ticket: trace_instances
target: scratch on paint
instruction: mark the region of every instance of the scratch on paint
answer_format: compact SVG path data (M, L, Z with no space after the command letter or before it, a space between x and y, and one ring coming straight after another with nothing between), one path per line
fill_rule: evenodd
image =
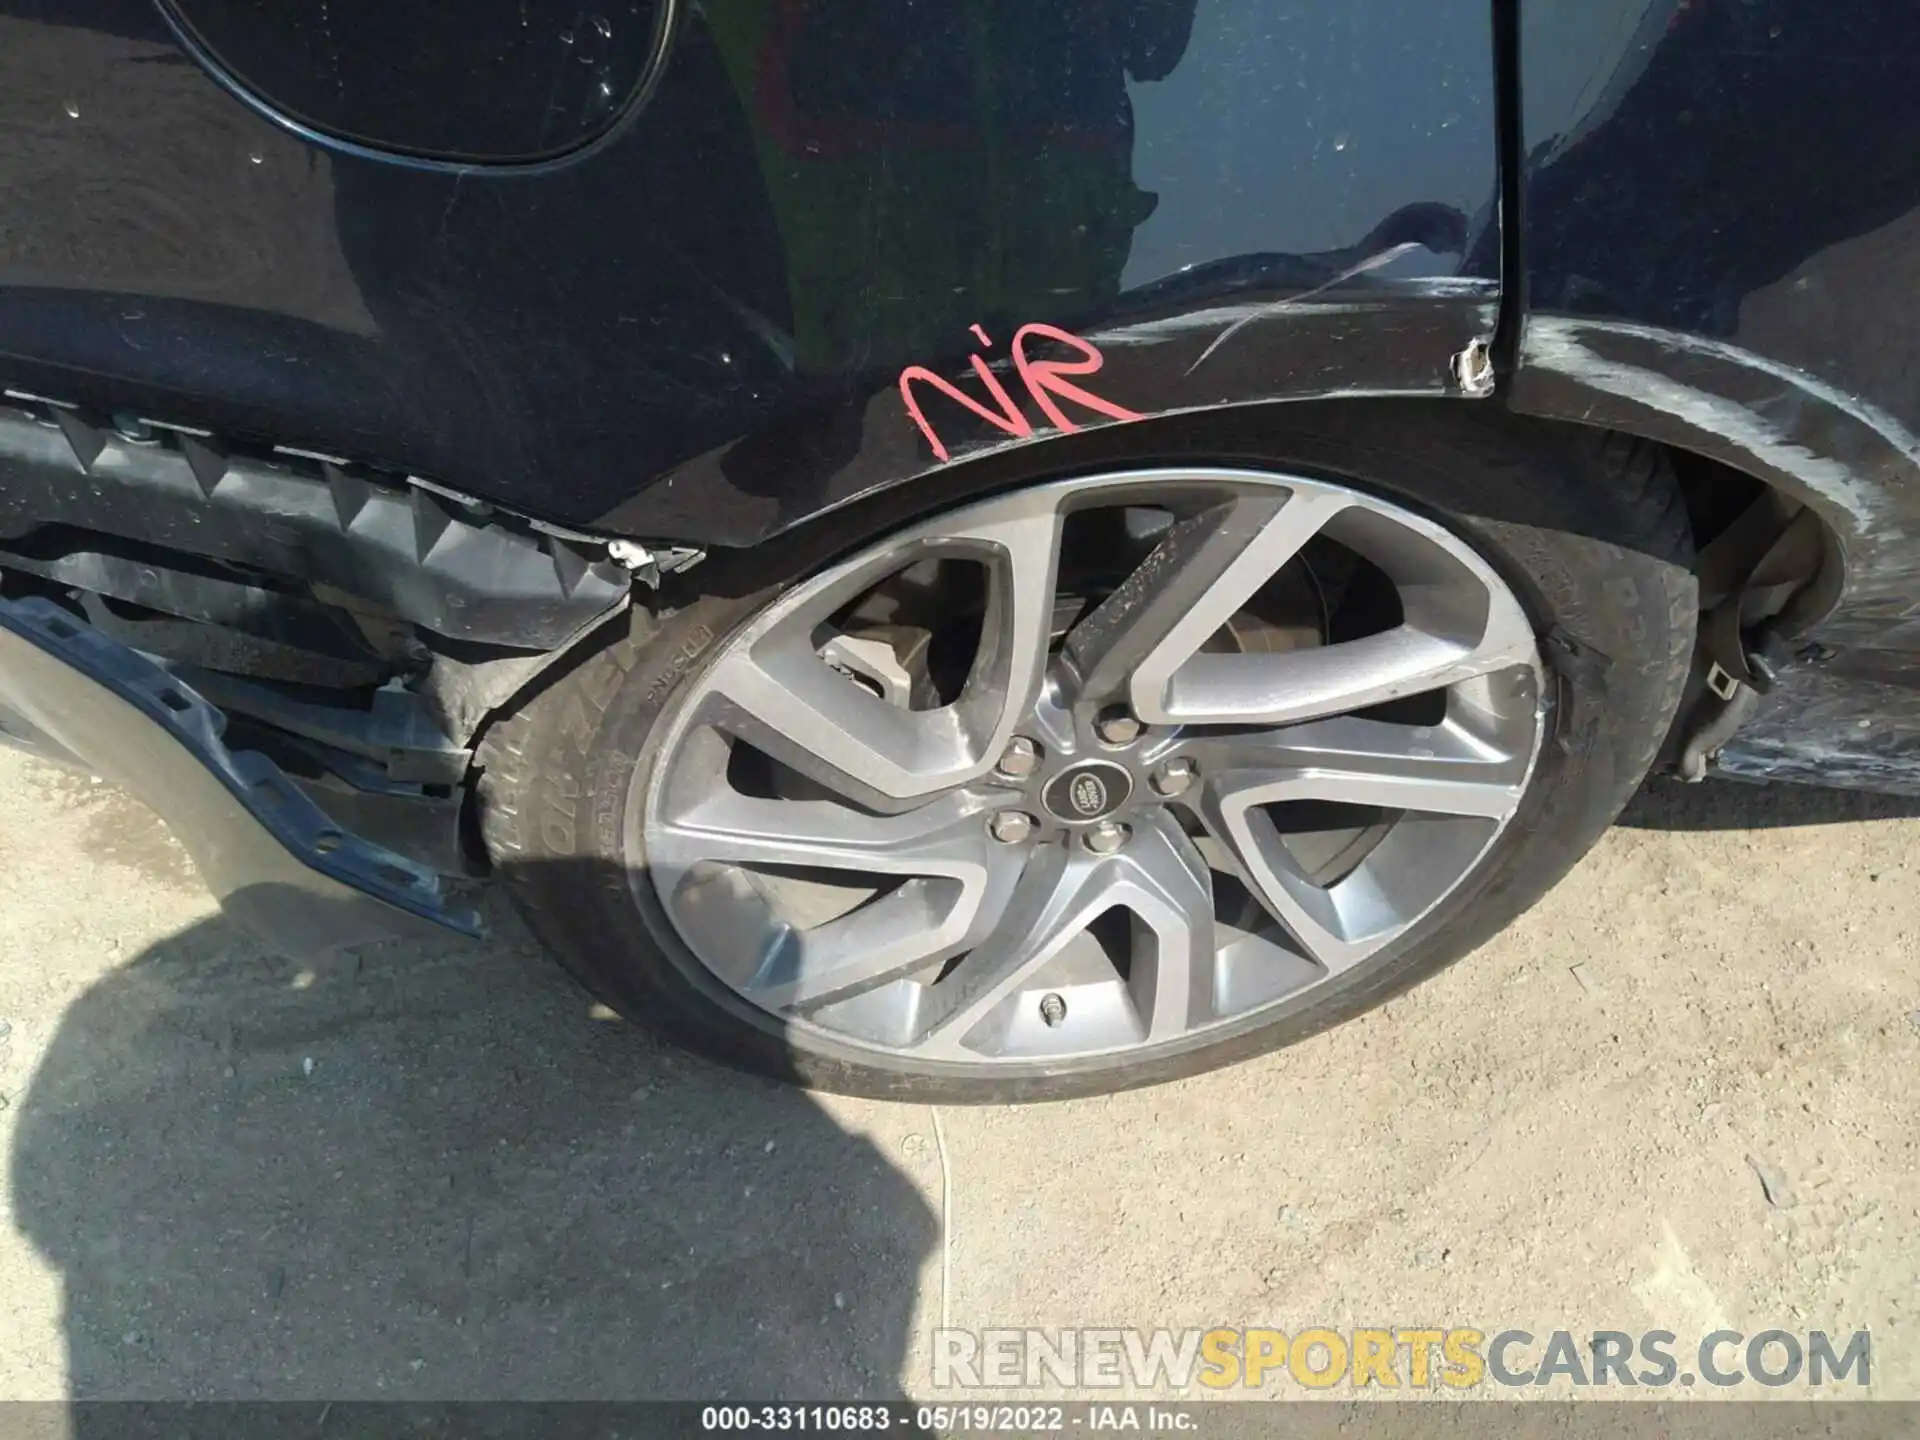
M1839 505L1860 524L1879 524L1880 496L1845 462L1819 453L1752 405L1602 354L1597 345L1611 335L1645 340L1766 374L1782 383L1786 393L1810 395L1872 430L1916 465L1920 465L1920 440L1889 414L1810 375L1725 344L1617 322L1597 324L1539 315L1528 322L1522 364L1572 377L1595 392L1655 407L1704 432L1733 440L1749 453Z
M455 171L447 202L440 222L437 240L441 249L445 251L448 247L448 233L450 221L459 199L461 187L466 171L464 169Z
M1298 294L1261 306L1230 326L1212 341L1185 373L1190 376L1228 341L1249 325L1316 296L1358 276L1383 267L1411 251L1425 247L1417 242L1406 242L1388 248L1369 257L1342 271L1319 285Z

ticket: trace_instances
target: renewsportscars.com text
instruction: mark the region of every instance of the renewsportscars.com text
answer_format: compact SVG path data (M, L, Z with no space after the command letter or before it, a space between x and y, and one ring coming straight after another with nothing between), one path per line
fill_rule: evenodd
M939 1390L1038 1388L1167 1390L1258 1388L1285 1381L1310 1389L1348 1388L1413 1389L1529 1388L1556 1385L1652 1389L1756 1385L1867 1388L1871 1381L1871 1333L1718 1330L1687 1342L1669 1330L1535 1333L1462 1327L1389 1327L1342 1330L1314 1326L1291 1333L1263 1328L1190 1330L1038 1329L936 1330L932 1381Z

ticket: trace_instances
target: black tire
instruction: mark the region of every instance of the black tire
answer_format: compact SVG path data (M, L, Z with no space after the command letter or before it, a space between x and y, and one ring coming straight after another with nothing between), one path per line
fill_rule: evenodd
M1062 1098L1167 1081L1291 1044L1367 1010L1465 955L1506 926L1557 882L1606 829L1643 778L1670 724L1690 667L1697 606L1688 523L1668 461L1660 447L1608 432L1528 422L1486 405L1436 404L1295 406L1194 431L1129 426L1098 432L1117 453L1078 466L1209 460L1319 475L1425 511L1467 538L1502 573L1534 619L1551 670L1555 716L1519 814L1473 876L1397 945L1355 971L1208 1043L1114 1072L1060 1063L992 1075L907 1072L782 1031L685 956L668 954L671 932L628 873L645 859L623 852L625 804L660 718L718 643L790 584L912 519L1005 484L1008 475L956 467L932 495L921 481L744 553L713 557L684 579L699 582L637 634L603 645L485 736L479 817L488 851L534 931L604 1003L710 1059L824 1090L922 1101L1000 1103Z

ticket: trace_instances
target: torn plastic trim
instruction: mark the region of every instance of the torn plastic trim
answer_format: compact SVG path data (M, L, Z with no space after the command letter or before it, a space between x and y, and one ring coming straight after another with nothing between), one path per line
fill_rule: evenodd
M163 667L87 626L46 599L0 600L0 737L50 758L85 767L122 786L160 815L190 853L202 877L231 918L277 950L305 956L380 939L449 930L472 936L482 932L476 915L450 904L435 871L341 829L279 768L257 751L230 751L223 742L225 716Z
M380 472L319 451L280 446L254 454L187 427L124 416L107 425L64 402L10 389L0 396L0 539L19 540L50 524L94 531L334 587L450 639L531 651L544 650L625 602L633 577L628 568L606 557L608 538L561 532L429 480Z
M370 709L351 709L299 700L265 684L196 666L168 661L163 667L216 707L287 733L328 745L381 764L393 780L409 783L457 786L465 781L471 751L443 732L420 696L392 682L373 693Z
M706 552L700 548L681 546L664 546L652 548L638 541L627 539L615 539L607 542L608 558L633 572L636 577L651 588L657 589L664 575L679 573L691 568L705 558Z

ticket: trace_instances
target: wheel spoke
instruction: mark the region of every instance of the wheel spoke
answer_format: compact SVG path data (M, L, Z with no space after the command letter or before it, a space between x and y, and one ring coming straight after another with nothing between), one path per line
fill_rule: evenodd
M1535 652L1535 641L1515 606L1516 625L1503 626L1477 641L1462 642L1405 625L1373 636L1322 647L1278 654L1196 655L1172 679L1169 702L1157 714L1141 709L1141 717L1155 723L1277 725L1339 714L1436 689L1529 662Z
M914 1048L924 1055L962 1058L995 1051L1006 1027L1005 1001L1027 988L1039 972L1099 917L1116 908L1129 912L1134 946L1129 996L1142 1028L1154 1039L1172 1038L1202 1021L1215 946L1210 892L1205 864L1173 820L1157 816L1142 826L1124 853L1100 857L1071 846L1052 848L1035 857L990 941L967 956L935 990L938 1008Z
M983 1019L1110 905L1104 896L1112 869L1105 861L1056 845L1034 855L1002 915L999 928L942 982L938 1008L912 1046L924 1055L964 1058L969 1052L962 1042Z
M1079 677L1082 700L1098 705L1130 691L1135 708L1150 722L1165 707L1168 682L1262 585L1349 503L1340 492L1300 492L1232 495L1199 513L1175 521L1152 552L1111 595L1075 626L1066 649Z
M900 814L877 817L831 800L759 799L722 786L675 817L662 819L648 839L648 859L657 879L701 860L822 867L878 874L945 874L963 876L983 866L990 844L984 829L983 801L954 792Z
M963 701L975 731L985 737L987 755L996 757L1039 688L1051 638L1062 520L1059 497L1031 490L972 508L944 531L952 542L984 548L991 574L988 610L980 647Z
M763 968L747 992L766 1007L823 1017L834 1006L847 1004L971 950L998 926L1021 872L1014 856L986 867L977 886L917 878L870 905L823 927L787 934L785 949Z
M1531 622L1505 586L1484 562L1429 527L1394 522L1392 553L1383 557L1396 582L1402 622L1382 632L1323 646L1280 653L1194 653L1191 648L1163 646L1136 675L1132 686L1136 711L1148 723L1188 725L1279 725L1344 713L1532 663L1537 651ZM1369 535L1378 540L1382 517L1349 504L1336 509L1312 528L1344 542ZM1200 624L1197 620L1179 627L1184 642Z
M1146 1037L1151 1043L1171 1039L1211 1019L1211 978L1217 949L1210 875L1195 846L1171 817L1161 815L1142 829L1129 849L1138 885L1129 903L1136 920L1130 987L1134 1004L1145 1020Z
M1437 898L1433 876L1455 882L1521 801L1531 763L1531 746L1503 746L1503 729L1515 722L1469 711L1438 726L1418 727L1345 717L1289 727L1271 734L1202 741L1188 748L1207 770L1198 805L1203 821L1241 879L1308 956L1332 973L1349 968L1395 937ZM1294 857L1266 807L1298 801L1328 802L1400 815L1366 858L1332 885L1317 884ZM1409 829L1407 816L1434 817L1424 829ZM1521 692L1512 701L1523 706L1529 695Z
M1058 501L1044 492L1026 492L975 508L903 544L886 565L857 561L822 579L820 595L776 622L750 631L715 662L708 684L717 698L706 717L822 785L876 808L887 809L972 780L990 770L1038 688L1047 652L1060 524ZM814 650L815 628L839 605L915 559L941 555L980 559L989 571L988 605L980 646L963 692L952 705L916 712L867 691ZM828 652L845 664L846 656L830 642Z
M712 686L716 697L704 718L827 788L877 808L892 808L949 787L948 775L968 778L980 768L957 716L950 710L916 712L891 706L800 646L732 652L716 666Z
M1239 864L1239 876L1307 957L1333 975L1353 967L1392 936L1370 931L1357 939L1348 934L1331 891L1314 886L1292 861L1269 819L1255 810L1241 817L1240 832L1226 843Z
M736 900L742 881L719 866L778 867L847 872L850 885L865 877L909 877L896 888L838 918L804 931L763 914L736 935L737 961L735 976L741 989L772 1010L810 1007L872 988L970 948L995 927L1020 871L1024 853L986 839L981 803L955 793L903 814L876 818L832 801L771 801L723 790L675 820L657 825L648 841L650 879L663 894L690 897L709 891Z
M1504 818L1512 813L1523 792L1531 757L1530 746L1504 747L1493 725L1454 715L1438 726L1411 726L1349 716L1293 725L1262 734L1196 740L1182 748L1210 777L1205 791L1210 815L1223 806L1244 807L1290 800L1316 800L1430 813Z

